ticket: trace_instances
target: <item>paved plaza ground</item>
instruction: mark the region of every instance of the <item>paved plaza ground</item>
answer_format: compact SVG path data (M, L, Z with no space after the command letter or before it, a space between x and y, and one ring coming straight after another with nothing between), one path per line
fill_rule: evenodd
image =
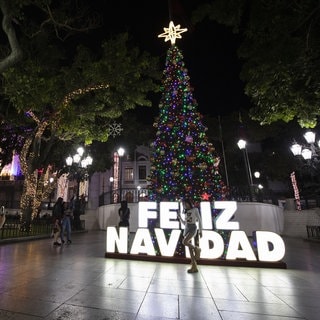
M14 243L0 244L0 319L21 320L51 319L134 320L167 320L171 319L200 320L297 320L301 319L318 320L320 316L320 243L294 238L284 238L287 250L284 260L288 269L210 266L200 265L198 274L190 274L186 272L188 265L180 264L133 261L105 258L105 231L92 231L73 235L73 244L60 247L53 247L51 239L45 239Z

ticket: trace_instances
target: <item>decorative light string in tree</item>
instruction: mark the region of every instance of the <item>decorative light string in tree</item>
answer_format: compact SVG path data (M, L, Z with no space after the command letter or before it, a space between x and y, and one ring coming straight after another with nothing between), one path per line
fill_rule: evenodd
M71 92L65 96L62 103L63 107L67 107L71 100L75 98L76 96L80 96L90 92L98 90L105 89L109 88L109 84L97 84L95 85L89 86L85 88L80 88L75 90Z
M32 148L32 145L35 139L41 139L44 132L49 124L48 121L42 121L30 110L26 112L27 116L33 119L37 124L36 130L34 136L30 135L27 137L22 149L20 153L20 160L21 168L25 178L24 185L24 191L21 197L20 204L21 210L25 213L27 209L32 209L32 218L35 218L42 201L50 194L53 189L54 185L53 183L48 183L50 178L56 179L56 175L52 171L52 167L48 166L45 171L40 178L38 178L39 168L35 169L33 168L32 163L37 155Z

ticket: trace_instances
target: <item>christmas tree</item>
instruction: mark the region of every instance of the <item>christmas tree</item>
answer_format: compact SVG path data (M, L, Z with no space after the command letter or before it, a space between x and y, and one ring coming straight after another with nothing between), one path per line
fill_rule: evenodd
M164 33L158 36L171 41L171 47L168 49L162 83L162 95L159 105L160 113L154 125L157 129L156 138L152 145L153 151L150 175L150 200L157 201L175 201L186 198L192 198L194 202L205 201L222 200L224 196L224 185L218 170L220 159L215 153L215 148L208 141L206 134L207 129L202 122L202 116L197 110L197 103L193 96L193 90L190 85L188 72L185 66L182 53L175 44L175 38L181 38L181 33L187 29L180 29L180 25L175 26L170 22L169 28L164 28Z

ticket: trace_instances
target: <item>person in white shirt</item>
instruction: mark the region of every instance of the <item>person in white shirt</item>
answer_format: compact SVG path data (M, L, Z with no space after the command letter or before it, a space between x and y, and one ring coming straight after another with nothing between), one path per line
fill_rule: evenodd
M194 273L198 272L197 263L196 261L200 258L201 248L192 244L192 239L194 239L197 233L197 226L196 222L200 223L199 224L199 236L202 237L202 222L200 214L198 208L194 207L193 202L189 199L183 200L183 206L185 209L185 218L184 220L178 212L178 218L185 226L183 237L184 237L182 243L189 248L191 260L191 267L188 271L188 273Z

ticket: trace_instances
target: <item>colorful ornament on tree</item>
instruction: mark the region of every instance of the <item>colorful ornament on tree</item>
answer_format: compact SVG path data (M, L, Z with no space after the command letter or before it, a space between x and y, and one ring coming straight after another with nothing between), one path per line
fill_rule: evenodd
M204 195L203 193L201 197L202 199L203 200L208 201L210 199L210 195L208 193L204 193Z
M216 157L216 159L214 163L214 167L218 168L217 167L219 166L221 158L220 160L220 157Z
M191 156L186 156L186 160L189 162L193 162L196 158L197 157Z
M206 163L202 162L204 163L200 163L198 167L202 170L208 169L206 168L208 167Z
M189 82L188 71L184 63L182 53L176 45L172 45L167 53L161 88L161 99L159 105L159 115L154 126L157 132L153 147L153 161L150 175L152 179L149 188L149 200L154 201L173 201L187 197L191 197L196 202L201 201L202 197L219 200L223 200L224 195L221 191L223 183L217 167L217 172L213 172L213 166L216 161L213 146L208 144L206 133L207 128L201 123L202 116L197 110L197 103L193 96L193 88ZM165 29L165 33L161 35L171 41L174 36L174 24L171 29Z

